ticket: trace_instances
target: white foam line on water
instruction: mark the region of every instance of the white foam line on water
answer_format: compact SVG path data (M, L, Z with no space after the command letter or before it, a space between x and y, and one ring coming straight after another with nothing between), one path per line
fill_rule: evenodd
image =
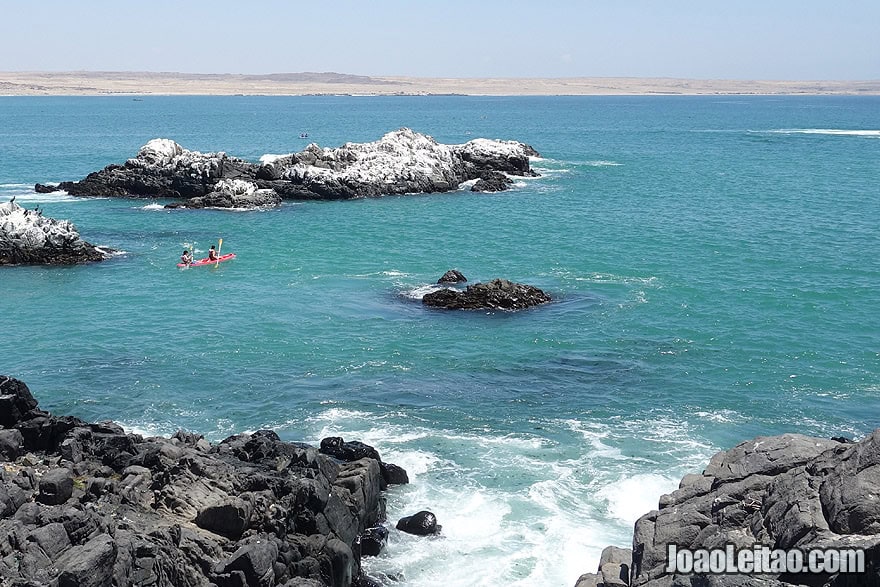
M87 202L97 200L105 200L110 198L87 197L79 197L71 196L66 192L60 191L47 194L39 194L31 190L16 192L10 191L0 195L0 199L11 198L14 196L17 204L37 204L58 203Z
M880 138L880 130L839 129L803 128L805 129L776 129L765 132L773 134L797 134L820 135L855 136L875 137ZM759 131L751 131L754 132L761 132Z
M582 164L593 167L610 167L623 166L623 164L618 162L603 160L596 160L592 161L587 161Z
M437 284L428 284L401 291L400 294L404 297L415 300L421 300L426 294L441 290L446 288L446 286Z
M578 282L584 282L600 284L635 284L655 288L659 288L663 287L662 283L658 277L654 276L643 277L622 275L598 272L588 275L578 275L566 270L554 271L552 275Z
M572 169L566 168L561 168L557 169L540 167L533 167L533 170L538 173L542 176L548 176L558 174L563 174L570 173Z
M382 277L410 277L410 274L403 271L396 270L392 269L393 270L385 270L374 272L367 273L355 274L350 275L350 277L359 278Z

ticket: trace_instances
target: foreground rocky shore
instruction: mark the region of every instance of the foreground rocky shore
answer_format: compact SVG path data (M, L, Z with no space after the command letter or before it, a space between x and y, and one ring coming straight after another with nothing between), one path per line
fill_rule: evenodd
M225 153L202 153L188 150L169 139L154 139L142 147L136 156L121 165L113 164L90 174L82 180L52 185L36 184L37 192L64 190L75 196L166 198L179 200L170 206L191 208L222 207L246 208L276 206L283 200L328 200L361 198L397 194L444 192L457 189L465 182L474 181L473 191L500 191L508 188L512 183L508 176L535 176L528 158L539 154L528 145L513 141L476 139L460 145L444 145L425 135L404 127L370 143L349 143L337 148L323 148L313 143L300 152L284 155L264 155L259 163L252 163Z
M660 497L658 509L642 516L635 524L632 549L609 547L603 552L597 573L582 575L576 587L616 586L675 587L778 587L800 585L835 587L880 586L880 429L856 444L845 439L818 439L795 434L757 438L715 455L701 475L686 475L676 492ZM761 575L670 572L667 566L669 549L725 549L729 545L741 552L762 545L783 551L852 548L864 550L865 571L861 573L768 573Z
M324 438L319 448L281 441L271 430L235 435L215 445L184 431L167 438L132 436L111 422L93 423L41 411L24 382L0 375L0 584L23 587L52 586L368 586L376 584L360 572L360 557L379 554L390 529L385 520L383 491L389 484L407 483L407 472L383 460L370 446L337 438ZM643 515L635 524L632 548L607 547L595 572L582 575L576 587L620 586L671 587L784 587L790 585L841 587L880 585L880 429L861 441L812 438L795 434L756 438L714 456L702 474L687 475L675 492L660 497L658 509ZM668 549L752 549L758 546L776 550L857 549L863 554L864 572L710 574L669 570ZM441 530L432 512L422 511L397 521L396 529L423 536Z
M320 448L280 441L276 433L265 430L233 436L215 445L196 435L180 431L170 438L148 438L126 433L112 422L88 423L69 416L55 416L40 409L24 382L0 375L0 584L7 586L209 586L367 586L375 584L360 572L361 554L378 554L386 533L383 491L389 484L407 483L406 471L383 461L372 447L338 438L323 439ZM427 535L438 530L430 512L421 512L398 522L398 529Z

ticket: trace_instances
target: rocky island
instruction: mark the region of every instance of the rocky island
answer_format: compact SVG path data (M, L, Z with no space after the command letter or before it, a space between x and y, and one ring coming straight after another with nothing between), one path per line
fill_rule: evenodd
M110 250L95 246L81 239L76 227L68 220L58 220L43 216L39 210L31 210L23 208L13 200L0 205L0 265L72 265L103 260L111 254Z
M503 310L512 311L521 310L546 303L551 301L551 297L542 290L533 286L512 282L508 280L496 278L484 283L469 284L464 291L448 287L424 294L422 298L423 305L434 308L452 310ZM443 284L467 281L460 273L450 270L437 282Z
M336 148L324 148L312 143L300 152L283 155L264 155L257 164L221 152L203 153L188 150L170 139L153 139L122 165L112 164L77 181L63 182L57 186L36 184L36 191L66 190L72 196L159 198L178 200L170 207L261 207L278 205L282 200L336 200L416 193L445 192L458 189L466 182L474 181L473 191L501 191L511 186L510 176L535 176L528 158L539 155L531 146L516 141L477 139L458 145L440 144L431 137L403 127L371 143L348 143Z

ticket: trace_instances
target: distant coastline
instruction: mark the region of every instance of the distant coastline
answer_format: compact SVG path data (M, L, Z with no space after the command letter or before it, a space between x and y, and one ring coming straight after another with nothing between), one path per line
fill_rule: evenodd
M613 95L880 95L880 80L848 81L718 80L661 78L429 78L349 75L336 73L288 73L257 75L235 74L194 74L162 72L81 72L0 72L0 95L9 96L68 95L364 95L484 95L488 96Z

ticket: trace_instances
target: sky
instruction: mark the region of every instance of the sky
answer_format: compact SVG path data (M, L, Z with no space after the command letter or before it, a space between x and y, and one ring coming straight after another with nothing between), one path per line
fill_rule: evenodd
M663 77L705 79L825 80L880 80L880 0L558 0L442 0L309 0L153 0L145 3L128 0L0 0L0 71L130 71L257 74L297 72L332 72L372 76L456 77Z

